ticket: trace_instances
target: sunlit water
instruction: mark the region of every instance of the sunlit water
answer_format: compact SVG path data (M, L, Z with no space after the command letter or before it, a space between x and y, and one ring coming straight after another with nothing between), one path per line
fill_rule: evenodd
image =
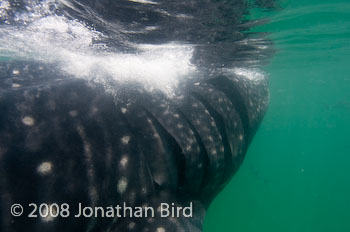
M350 2L345 0L336 1L326 0L304 0L300 1L282 1L281 10L273 12L256 12L255 17L270 17L270 23L255 30L270 32L270 38L274 40L278 52L266 69L270 74L271 103L267 114L251 146L242 166L227 188L216 198L207 215L205 223L205 231L265 232L346 232L350 231L350 168L350 64Z
M66 13L59 13L64 9L69 9L77 15L80 11L74 4L79 5L78 1L52 0L33 0L27 1L25 9L14 9L7 0L0 2L0 20L1 24L0 31L0 59L33 60L47 64L55 64L64 76L70 76L94 81L104 85L108 91L108 79L124 82L139 82L149 90L158 89L171 96L175 87L182 78L194 75L196 69L190 61L193 51L192 46L175 42L163 43L158 45L134 43L121 35L122 29L116 29L114 36L120 36L119 41L132 49L134 53L121 51L114 46L109 46L106 41L116 40L109 35L106 35L82 20L78 20ZM141 3L148 4L147 0ZM115 23L114 27L120 26ZM95 19L95 23L99 22ZM128 31L125 33L133 33Z
M233 34L232 38L228 37L229 44L221 41L211 49L208 41L216 40L215 35L217 29L213 26L204 26L200 31L194 23L188 23L192 28L183 28L176 20L186 22L188 17L201 25L212 23L208 17L206 10L199 18L192 19L195 16L180 13L186 11L185 7L178 9L172 8L171 3L166 3L141 0L125 1L118 2L114 5L105 1L99 4L93 1L88 5L76 0L32 0L24 1L17 6L9 0L2 0L0 4L0 60L32 60L43 63L43 65L54 64L63 76L67 76L86 79L103 84L108 91L110 80L121 82L138 82L148 91L159 90L172 97L180 82L186 79L222 72L233 72L251 78L265 76L256 64L260 58L250 58L249 71L246 64L238 64L233 58L237 59L240 55L225 58L225 53L236 52L231 43L234 39L238 46L247 44L254 46L256 54L269 48L262 38L238 38ZM151 22L143 23L138 11L150 11L149 5L155 5L154 16L162 19ZM169 25L163 26L162 16L168 21ZM108 14L116 14L114 19L107 19ZM205 60L204 65L193 62L199 60ZM134 2L133 6L128 6L126 2ZM217 54L211 53L210 49L215 50ZM170 5L168 10L162 5ZM167 17L173 20L172 24ZM108 8L116 8L114 11ZM118 9L121 13L115 13ZM182 37L190 37L184 40ZM218 50L219 46L223 51ZM215 2L212 7L216 7Z

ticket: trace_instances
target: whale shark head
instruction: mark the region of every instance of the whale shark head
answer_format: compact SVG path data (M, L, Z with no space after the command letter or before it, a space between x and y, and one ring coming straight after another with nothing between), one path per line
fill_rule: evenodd
M252 35L246 31L260 22L245 20L251 3L241 0L228 1L106 0L33 0L29 1L4 0L0 4L0 231L188 231L201 231L205 213L211 202L237 171L267 109L269 97L267 76L259 69L272 52L271 43L259 34ZM23 211L21 217L11 212L13 204L21 204ZM256 1L258 6L271 7L272 3Z

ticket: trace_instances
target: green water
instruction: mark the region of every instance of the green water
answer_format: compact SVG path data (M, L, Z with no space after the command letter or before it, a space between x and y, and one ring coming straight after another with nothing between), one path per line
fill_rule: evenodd
M266 231L273 232L350 232L350 1L312 0L282 1L280 10L272 12L254 12L254 17L267 16L271 19L270 23L257 29L271 33L269 37L273 40L278 52L266 68L270 75L271 102L269 110L248 152L245 160L239 171L226 188L214 201L207 214L204 227L204 232L221 231L248 232Z

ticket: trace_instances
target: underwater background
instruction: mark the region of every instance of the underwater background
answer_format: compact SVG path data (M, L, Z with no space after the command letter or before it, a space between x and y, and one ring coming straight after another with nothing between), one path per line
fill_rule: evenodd
M269 109L239 171L228 185L213 202L207 214L204 227L204 232L219 231L252 232L261 231L282 232L346 232L350 231L350 61L350 1L346 0L289 0L280 2L280 9L251 12L255 18L269 18L269 23L254 29L254 31L268 32L276 47L276 55L266 67L266 71L270 76L271 101Z

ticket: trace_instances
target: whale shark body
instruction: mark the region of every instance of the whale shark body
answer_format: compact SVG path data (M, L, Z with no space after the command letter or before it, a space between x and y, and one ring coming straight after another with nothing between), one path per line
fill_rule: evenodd
M0 231L201 231L206 210L217 193L221 191L238 169L250 143L267 109L269 97L267 76L258 69L271 54L270 42L258 34L250 34L245 32L259 21L242 20L250 7L244 0L222 1L199 0L194 1L103 0L99 1L85 0L5 1L0 2L0 94ZM21 204L23 211L21 216L13 216L13 204ZM271 7L271 1L257 1L259 7Z

